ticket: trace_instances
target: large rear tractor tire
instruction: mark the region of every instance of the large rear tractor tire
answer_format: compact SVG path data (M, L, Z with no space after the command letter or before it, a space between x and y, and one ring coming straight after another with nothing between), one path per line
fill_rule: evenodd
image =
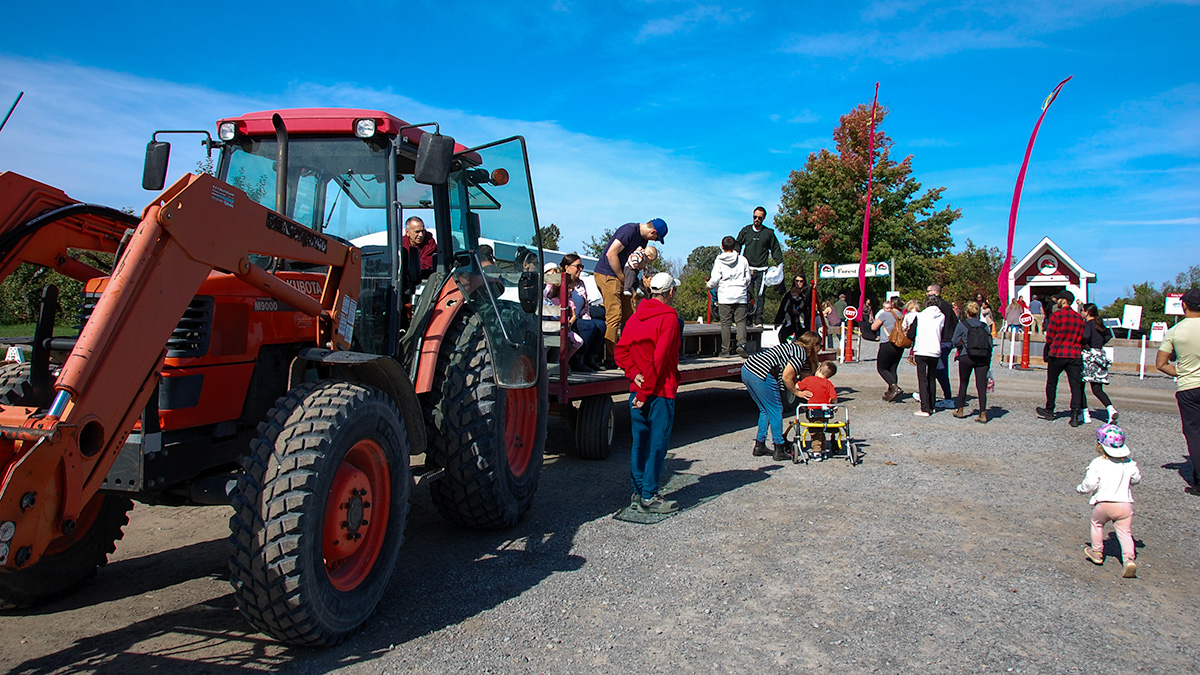
M542 358L537 386L520 389L503 389L497 385L482 322L476 314L464 311L448 330L425 411L431 462L445 469L444 475L430 484L433 503L443 517L459 525L481 529L499 529L514 526L531 505L540 474L547 431L548 395L545 362Z
M301 385L279 400L260 426L232 500L235 512L230 521L231 579L238 607L255 628L292 645L323 646L337 644L358 630L374 611L383 596L398 559L408 512L411 486L408 445L404 422L395 404L378 389L346 382L320 382Z
M31 367L29 363L8 363L0 366L0 404L9 405L17 402L32 392L32 385L30 381L31 373Z
M133 507L132 501L127 498L97 493L82 511L73 533L54 540L40 559L34 564L24 567L0 571L0 609L6 610L26 608L45 603L68 594L83 582L96 574L97 569L107 563L108 556L115 551L115 543L123 537L123 528L128 522L128 513Z
M615 416L612 395L595 395L582 398L575 422L576 444L577 453L580 458L592 460L603 460L608 458L612 451L615 427Z

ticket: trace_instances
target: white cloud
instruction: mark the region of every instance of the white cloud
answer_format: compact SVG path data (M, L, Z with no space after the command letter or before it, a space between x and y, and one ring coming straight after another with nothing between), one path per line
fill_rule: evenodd
M805 108L797 114L787 121L790 123L807 124L816 122L820 120L820 116Z
M763 172L736 174L679 155L673 150L621 139L602 138L574 132L555 122L504 119L462 110L436 108L392 92L347 84L321 85L300 82L287 91L263 94L261 98L230 94L199 86L173 83L65 63L46 63L0 56L0 99L11 101L19 89L27 93L0 137L0 153L5 168L61 188L76 199L118 207L143 207L153 195L140 188L144 149L154 129L214 128L217 119L263 109L313 106L381 109L413 122L439 121L443 130L468 146L518 134L527 138L540 222L557 224L564 235L564 247L572 248L602 231L630 221L662 216L672 227L664 253L670 258L684 258L696 246L713 244L749 221L749 212L755 205L776 200L780 178ZM203 153L194 137L173 137L172 180L192 169Z
M690 32L703 24L714 23L725 25L746 19L751 15L740 10L726 10L717 5L698 5L678 14L672 16L653 19L643 25L636 38L636 42L643 42L655 38Z
M916 61L939 57L964 51L1038 46L1038 44L1008 31L965 29L930 31L922 26L904 31L880 31L876 30L805 35L793 35L784 42L781 51L802 56L848 58L872 57L891 62Z
M1119 220L1113 220L1103 221L1099 224L1110 226L1162 226L1185 225L1200 225L1200 217L1181 217L1183 218L1163 219Z

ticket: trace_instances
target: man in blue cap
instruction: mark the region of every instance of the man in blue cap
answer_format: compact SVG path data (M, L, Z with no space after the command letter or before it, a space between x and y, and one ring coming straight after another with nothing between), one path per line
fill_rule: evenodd
M606 327L605 335L606 353L606 366L614 368L614 350L621 327L632 313L632 297L623 295L625 263L631 254L651 241L665 242L668 226L660 217L644 223L626 223L617 229L605 247L604 253L595 267L594 277L603 299Z

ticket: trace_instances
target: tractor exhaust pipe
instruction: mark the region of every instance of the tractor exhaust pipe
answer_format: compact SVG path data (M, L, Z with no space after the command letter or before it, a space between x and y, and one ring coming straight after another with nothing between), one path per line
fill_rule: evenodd
M271 117L275 129L278 148L276 195L276 203L275 210L281 214L286 214L288 169L288 134L281 116L277 112Z

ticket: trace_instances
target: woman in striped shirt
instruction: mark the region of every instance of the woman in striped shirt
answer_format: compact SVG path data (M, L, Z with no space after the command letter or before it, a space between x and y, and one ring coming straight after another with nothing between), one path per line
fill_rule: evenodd
M817 357L815 350L806 350L801 343L806 337L801 336L792 341L788 341L750 356L741 369L741 377L760 411L755 445L753 451L753 456L764 456L772 453L766 449L765 438L769 427L774 445L773 461L784 461L789 457L783 435L782 405L780 396L781 382L794 394L798 394L796 387L803 371L815 372Z

